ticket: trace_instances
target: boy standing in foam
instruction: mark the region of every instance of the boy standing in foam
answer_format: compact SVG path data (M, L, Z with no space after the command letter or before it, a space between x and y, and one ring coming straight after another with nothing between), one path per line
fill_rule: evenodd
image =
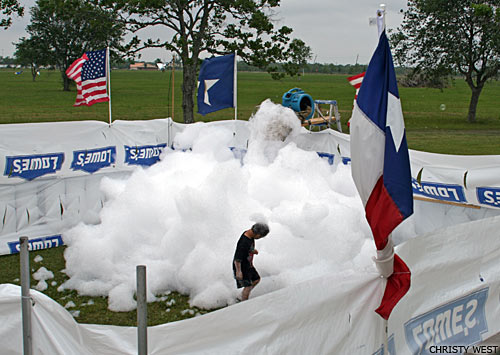
M233 260L233 273L236 280L237 288L243 288L241 299L243 301L248 300L251 290L260 282L260 276L253 265L253 256L258 254L258 252L255 248L255 240L265 237L269 232L269 228L267 224L261 223L256 223L248 230L243 233L239 239L237 245Z

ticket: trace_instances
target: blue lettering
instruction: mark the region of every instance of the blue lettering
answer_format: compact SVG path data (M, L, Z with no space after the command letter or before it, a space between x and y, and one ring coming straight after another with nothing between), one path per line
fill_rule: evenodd
M28 249L29 251L45 249L60 246L64 244L61 235L54 235L52 236L42 237L28 240ZM20 241L10 242L7 243L9 247L11 254L19 253L20 249Z
M405 336L407 344L412 353L425 354L430 354L437 348L450 345L470 345L475 344L482 340L481 334L487 331L487 325L485 313L485 306L488 295L489 287L481 290L437 308L431 311L412 319L405 324Z
M61 169L64 158L64 153L51 153L51 154L20 156L10 156L6 157L6 161L4 175L9 177L19 177L27 180L31 180L44 175L54 173Z
M13 170L14 172L18 172L21 171L20 161L19 159L15 159L12 164L14 168Z
M136 146L124 146L125 152L125 163L129 165L135 165L150 166L154 164L160 160L160 156L163 151L166 147L166 144L160 144L156 145Z
M342 157L342 163L345 165L349 165L351 162L351 158L347 157Z
M323 153L317 152L318 156L322 158L326 158L329 164L332 165L333 165L334 161L334 155L329 153Z
M414 194L419 194L431 198L441 200L456 202L466 202L466 200L463 187L459 185L444 184L440 183L425 182L423 181L419 183L416 179L412 178L412 185Z
M476 193L479 203L493 207L500 208L500 188L494 187L480 187L476 188Z
M29 169L29 165L30 159L23 159L22 162L22 168L21 172L26 171L30 170Z
M85 171L89 173L93 173L99 170L110 166L115 163L116 155L116 147L112 146L113 147L108 147L95 149L91 150L75 151L73 153L73 160L71 166L72 170L81 170Z

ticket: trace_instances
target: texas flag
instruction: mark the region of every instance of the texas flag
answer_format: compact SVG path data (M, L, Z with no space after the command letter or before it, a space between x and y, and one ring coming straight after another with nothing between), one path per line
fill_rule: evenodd
M377 48L371 59L354 105L350 128L350 137L352 176L365 208L366 217L373 233L378 255L376 262L390 263L390 271L386 273L387 283L381 304L376 312L387 320L393 308L409 289L411 276L409 268L394 252L390 235L394 228L413 213L413 200L409 159L403 116L389 43L384 29L380 35Z
M212 112L226 108L235 107L235 101L234 97L235 89L235 54L209 58L204 60L201 66L198 81L198 93L197 97L198 109L198 113L203 115Z

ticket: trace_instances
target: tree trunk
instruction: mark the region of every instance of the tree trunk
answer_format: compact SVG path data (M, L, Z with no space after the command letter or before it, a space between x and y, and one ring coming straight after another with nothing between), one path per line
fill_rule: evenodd
M182 100L183 115L184 123L188 124L190 123L194 123L194 102L196 83L196 66L192 64L183 63L183 78L182 91L183 95Z
M65 71L61 71L61 74L63 82L63 91L70 91L69 87L70 85L70 80L66 75Z
M467 119L469 123L475 123L476 121L476 112L477 106L479 99L480 94L482 90L482 85L480 86L471 88L472 92L472 95L470 101L468 115Z
M36 66L32 65L31 67L31 71L32 77L33 82L35 82L37 74L37 71Z

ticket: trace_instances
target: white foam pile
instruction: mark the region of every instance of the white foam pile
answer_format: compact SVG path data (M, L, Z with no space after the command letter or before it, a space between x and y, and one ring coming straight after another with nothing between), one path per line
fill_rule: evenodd
M54 278L54 276L53 272L48 270L44 267L40 267L34 274L33 272L33 278L38 281L39 281L37 285L34 287L39 291L45 291L48 287L46 280Z
M292 140L303 128L293 112L266 100L250 120L251 138L242 164L228 148L233 137L233 131L201 123L190 125L175 137L175 150L166 149L160 162L147 169L139 169L127 180L104 179L101 186L107 197L98 225L81 224L64 234L64 240L68 247L65 253L67 274L70 278L62 287L77 290L80 294L94 296L109 295L109 309L116 311L135 309L136 265L147 265L148 302L169 291L177 291L189 295L192 307L211 308L233 303L240 290L236 289L231 266L236 244L240 235L256 221L266 221L270 227L270 234L255 243L259 253L253 260L262 277L262 283L251 293L253 297L330 273L377 272L370 257L376 253L365 215L350 174L350 167L341 164L331 166L314 152L299 149Z

